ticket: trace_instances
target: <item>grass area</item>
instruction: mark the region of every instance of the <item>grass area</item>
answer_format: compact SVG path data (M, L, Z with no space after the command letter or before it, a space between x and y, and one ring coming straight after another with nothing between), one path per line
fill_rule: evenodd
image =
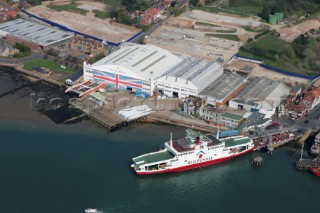
M215 30L215 32L224 33L235 33L237 30L235 28L231 28L227 30Z
M55 80L59 81L58 82L64 83L67 79L68 78L60 78Z
M299 24L312 19L318 18L320 15L320 11L316 13L308 16L304 18L303 18L296 22L298 23L295 24Z
M306 63L310 61L307 60L303 54L306 50L301 50L303 56L295 55L295 51L293 47L298 44L293 44L285 41L281 39L274 34L270 33L259 38L255 41L247 43L243 48L240 48L239 55L246 57L254 58L260 60L264 61L264 64L271 66L293 73L297 73L312 76L319 74L319 70L312 64ZM312 47L317 44L311 43L308 45ZM308 51L312 53L313 49L310 49ZM300 47L295 48L300 50Z
M245 51L241 51L241 49L237 54L241 56L246 57L252 58L264 61L264 64L267 65L287 71L293 73L306 75L310 76L314 76L320 73L317 72L312 70L303 69L298 71L297 72L294 61L292 61L292 64L285 64L280 61L272 61L252 54Z
M230 40L236 41L240 41L239 37L236 35L220 34L205 34L205 36L212 37L220 38Z
M103 11L97 10L92 10L92 12L96 15L94 16L101 19L105 19L110 18L109 13Z
M248 15L245 15L245 14L234 11L232 11L220 9L217 7L212 7L200 6L196 6L198 7L194 7L192 8L196 9L212 13L224 13L236 15L243 17L248 17Z
M78 13L82 15L86 15L88 11L88 10L83 9L79 8L78 8L76 4L71 4L69 5L48 5L47 7L53 10L60 11L58 12L65 11L66 11Z
M274 35L270 34L267 35L257 40L254 44L255 44L255 48L260 49L266 49L274 53L282 53L286 46L287 45L291 44L287 42Z
M68 68L63 69L60 64L55 63L50 61L46 59L35 59L37 60L29 61L24 63L24 69L31 71L32 71L33 67L36 66L46 68L52 71L67 72L72 72L76 71L72 68L66 67Z
M12 57L15 58L20 58L28 56L32 53L30 52L20 52L18 53L13 55Z
M237 13L250 15L257 16L262 12L263 7L261 6L241 6L237 7L224 7L223 9L234 11Z

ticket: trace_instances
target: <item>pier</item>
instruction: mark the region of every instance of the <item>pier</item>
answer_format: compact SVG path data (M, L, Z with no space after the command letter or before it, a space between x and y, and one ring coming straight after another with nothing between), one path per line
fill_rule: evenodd
M303 145L306 139L313 133L313 129L309 128L311 129L309 129L304 133L300 139L299 138L298 144Z
M95 105L89 101L85 96L84 98L78 99L70 100L69 104L74 107L82 111L87 116L94 121L111 131L118 129L122 127L130 125L139 122L145 122L147 117L145 116L137 118L133 120L126 120L118 115L117 116L117 111L110 109L107 108L109 107Z
M296 163L296 168L300 170L310 170L310 169L315 167L320 168L320 159L318 158L314 159L299 159Z

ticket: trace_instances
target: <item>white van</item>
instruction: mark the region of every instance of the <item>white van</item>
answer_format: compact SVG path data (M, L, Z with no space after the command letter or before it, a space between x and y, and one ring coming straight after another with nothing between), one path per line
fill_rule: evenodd
M72 86L73 85L73 81L70 79L66 79L65 84L70 85L68 86Z

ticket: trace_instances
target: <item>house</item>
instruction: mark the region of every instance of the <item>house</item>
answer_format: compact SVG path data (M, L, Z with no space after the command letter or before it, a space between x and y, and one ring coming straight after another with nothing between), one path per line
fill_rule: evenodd
M310 91L313 96L314 94L315 99L314 100L313 106L315 107L316 106L320 103L320 87L316 88L318 89L313 89Z
M172 0L163 0L162 5L166 8L170 6L172 2Z
M75 36L71 41L69 45L69 47L78 53L85 53L89 55L96 55L102 53L106 53L106 49L104 44L101 42L96 41L92 39L86 38L79 36Z
M140 24L143 26L147 26L151 24L157 20L160 16L160 10L157 8L151 8L149 9L148 9L146 13L143 16L140 21Z
M13 19L17 17L17 12L9 5L3 2L0 2L0 18L2 21L6 21L10 19Z
M202 105L202 99L201 99L197 97L187 97L183 102L183 112L189 115L194 116L199 114L199 111Z
M300 118L307 115L309 111L310 110L320 103L320 90L319 88L317 89L313 89L306 91L301 92L301 94L296 97L294 96L290 96L292 97L288 98L286 103L284 106L284 110L287 112L285 113L295 119L296 118Z

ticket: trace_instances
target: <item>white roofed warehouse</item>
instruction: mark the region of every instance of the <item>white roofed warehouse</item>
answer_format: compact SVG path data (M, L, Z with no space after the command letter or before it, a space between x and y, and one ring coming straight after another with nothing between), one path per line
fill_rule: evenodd
M84 64L84 79L93 81L99 83L105 83L108 87L113 88L147 93L151 95L156 91L171 97L186 97L190 95L196 95L211 83L220 77L223 73L223 69L217 62L213 62L175 55L161 48L151 45L143 45L128 43L124 43L121 48L103 59L91 65Z
M0 24L0 36L4 38L9 42L14 44L15 43L20 43L25 45L34 50L40 50L52 47L66 42L70 40L74 35L71 33L60 30L50 27L21 19L17 19L11 21Z

